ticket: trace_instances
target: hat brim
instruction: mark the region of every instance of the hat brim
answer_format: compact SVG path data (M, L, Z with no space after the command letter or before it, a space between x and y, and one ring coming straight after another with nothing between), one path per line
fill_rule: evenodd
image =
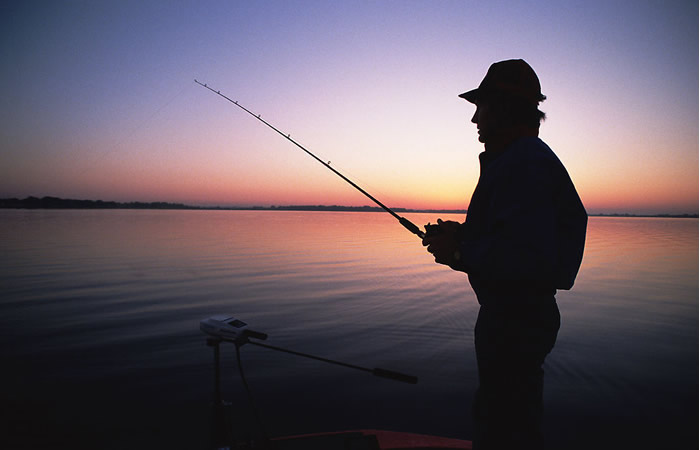
M471 90L459 95L459 97L464 99L471 103L475 104L478 96L478 88L476 89Z

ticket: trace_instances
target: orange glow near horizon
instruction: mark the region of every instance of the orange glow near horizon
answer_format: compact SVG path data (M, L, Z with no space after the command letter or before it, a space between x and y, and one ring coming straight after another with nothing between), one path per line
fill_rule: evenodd
M30 195L50 195L68 198L83 198L119 201L162 201L207 206L251 206L314 205L375 206L370 200L344 181L299 151L271 163L256 160L233 164L218 164L210 160L189 164L187 155L147 168L126 161L82 173L72 170L56 173L44 173L46 192ZM685 180L697 178L696 169L689 164L682 171L670 169L655 176L640 178L635 172L618 174L614 179L607 170L579 170L579 166L568 165L572 178L589 213L625 212L650 214L663 213L698 213L698 186ZM464 167L453 167L448 171L438 172L439 168L428 166L427 173L417 173L407 170L407 175L389 170L382 180L381 168L373 168L366 177L358 165L347 172L342 167L338 169L380 201L391 208L428 209L466 209L478 178L478 147L476 151L466 150L456 158ZM87 189L92 194L88 197L81 193Z

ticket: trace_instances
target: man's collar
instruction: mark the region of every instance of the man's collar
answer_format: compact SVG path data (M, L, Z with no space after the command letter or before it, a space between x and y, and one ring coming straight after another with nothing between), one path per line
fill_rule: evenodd
M492 149L486 150L479 154L479 159L482 166L487 165L494 161L510 150L519 141L526 138L534 137L538 137L537 129L535 132L536 133L520 134L512 138L507 145L503 146L499 151L495 151Z
M492 137L485 145L485 153L495 156L503 152L516 140L522 137L538 137L539 133L539 128L531 128L523 126L517 126Z

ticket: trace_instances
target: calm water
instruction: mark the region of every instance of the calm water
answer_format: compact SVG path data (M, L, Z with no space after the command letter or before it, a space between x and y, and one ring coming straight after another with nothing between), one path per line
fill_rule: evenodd
M472 434L470 410L476 381L472 331L478 305L464 275L434 264L418 240L384 213L196 211L37 211L1 210L0 217L0 343L3 358L1 439L33 448L207 448L210 426L209 407L213 391L213 352L198 329L199 320L217 313L231 313L270 335L268 343L368 367L381 367L419 376L419 385L409 385L252 346L242 347L242 362L269 435L361 428L400 430L470 439ZM583 267L573 291L558 293L563 323L556 347L546 362L546 422L550 448L677 448L683 441L698 442L698 220L690 219L591 218ZM232 402L239 436L256 429L237 370L233 348L224 347L223 395ZM437 220L437 215L408 214L417 225Z

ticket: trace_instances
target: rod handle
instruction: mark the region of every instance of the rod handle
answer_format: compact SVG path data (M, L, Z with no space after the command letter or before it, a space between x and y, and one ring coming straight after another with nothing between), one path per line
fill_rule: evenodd
M375 368L372 370L372 374L379 377L386 378L411 384L417 384L418 378L414 376L408 375L393 371L385 369L379 368Z
M420 228L407 219L403 217L399 217L399 221L401 225L402 225L411 232L422 238L425 236L425 233L419 229Z

